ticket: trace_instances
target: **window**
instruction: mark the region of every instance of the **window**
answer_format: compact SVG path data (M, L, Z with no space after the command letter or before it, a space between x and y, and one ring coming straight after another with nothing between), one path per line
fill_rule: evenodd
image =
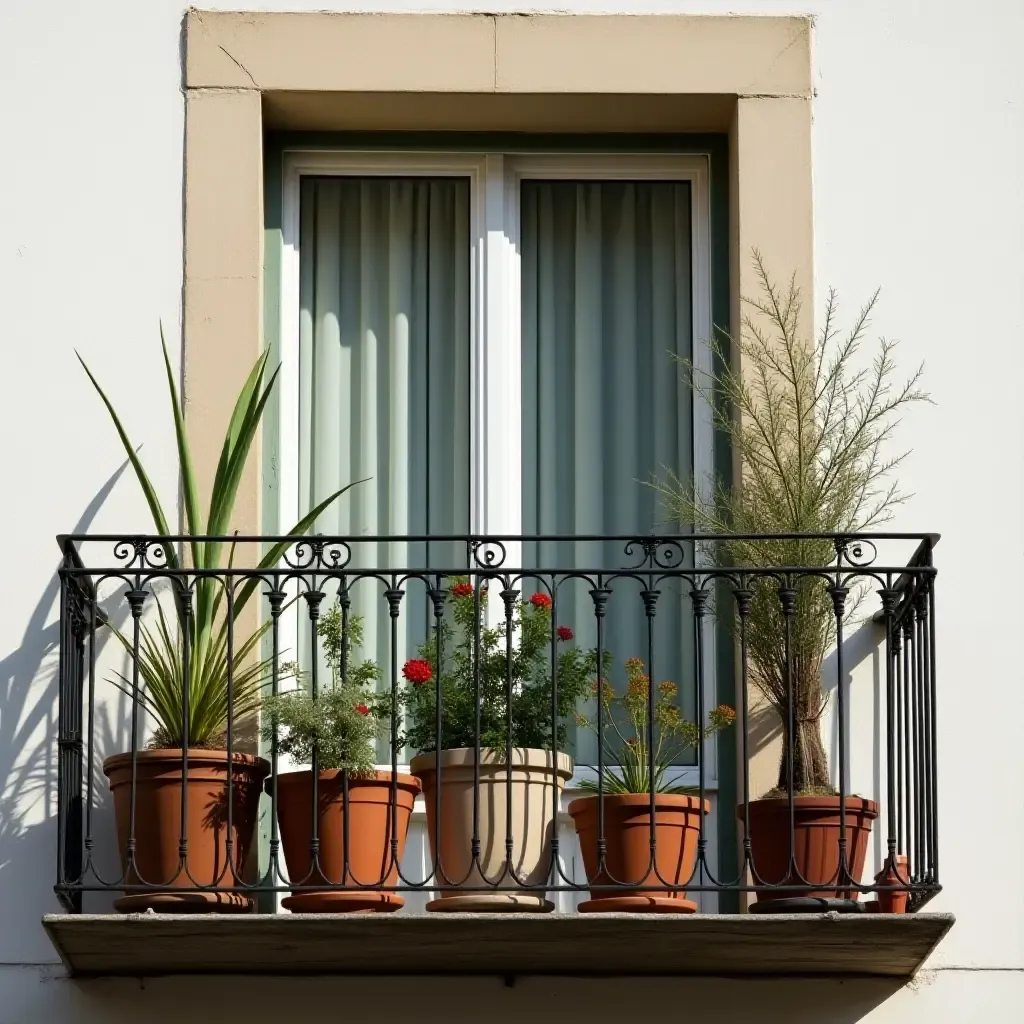
M320 532L361 535L478 533L563 535L644 534L659 525L654 494L642 482L665 465L707 482L713 465L710 410L681 382L672 354L708 368L711 329L708 158L691 155L379 153L292 151L284 155L280 523L294 521L320 499L351 480L372 478L322 517ZM565 565L623 556L594 543L546 542L530 552L509 545L507 564ZM426 553L392 541L360 554L380 565L464 560L459 550L432 541ZM640 621L621 616L607 639L618 660L641 650ZM693 664L685 629L675 666L661 666L659 676L679 679L684 707L693 716L695 680L685 678L683 666ZM371 649L387 625L377 595L353 596ZM565 613L586 643L590 619L584 590L567 593ZM577 738L577 762L593 763L596 743L588 733ZM706 659L705 694L714 695L714 659ZM667 596L680 617L689 615L687 596ZM406 652L415 648L416 633L402 637ZM714 787L712 740L706 775ZM681 764L680 782L693 773Z

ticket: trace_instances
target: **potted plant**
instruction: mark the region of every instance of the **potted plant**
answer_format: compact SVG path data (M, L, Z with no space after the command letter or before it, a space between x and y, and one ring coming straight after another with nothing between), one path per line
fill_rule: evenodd
M410 717L405 741L420 752L410 761L410 771L422 780L439 897L427 906L428 911L548 911L554 908L541 889L552 872L552 844L561 792L573 772L572 758L565 753L566 723L596 672L596 652L572 647L573 631L564 625L553 631L551 596L541 591L524 600L514 591L503 591L507 621L492 627L481 622L487 601L486 587L476 588L465 578L454 578L448 594L434 597L448 606L449 615L437 618L437 630L402 669L407 683L402 699ZM552 723L551 643L561 646L557 659L557 721ZM538 887L520 892L494 892L496 885Z
M192 575L189 566L202 572L221 568L223 543L207 538L227 535L242 472L278 371L268 375L268 354L257 359L236 401L212 485L208 516L202 518L182 407L163 336L163 356L176 436L187 545L182 553L170 538L159 545L164 566L126 594L133 618L139 623L139 643L106 620L134 663L133 670L114 679L138 707L148 712L157 726L147 747L107 757L103 765L112 793L127 895L114 902L119 911L248 911L252 901L240 890L263 782L270 768L265 759L236 750L228 738L235 724L258 710L261 685L270 672L270 661L258 658L258 646L271 621L240 637L237 627L261 580L253 577L237 585L229 613L224 595L225 581L214 575ZM107 409L144 494L160 538L173 537L159 498L110 400L80 356L80 361ZM347 487L325 499L288 532L300 536ZM288 546L284 541L272 547L258 567L274 566ZM168 608L151 587L160 575L170 580ZM229 685L229 632L233 642Z
M653 695L643 659L634 656L625 662L627 679L624 693L618 697L608 679L594 684L594 692L603 705L602 743L608 763L602 768L600 796L596 780L584 780L580 787L596 794L571 801L568 808L578 835L592 898L578 906L578 912L613 912L684 913L696 911L696 904L686 899L685 885L695 868L702 815L710 812L710 804L689 788L676 785L666 778L667 769L687 750L698 746L701 736L696 724L684 718L675 699L679 689L672 681L659 682ZM711 711L703 736L709 736L733 723L735 711L722 704ZM611 886L662 887L660 892L601 888ZM598 813L603 808L604 857L598 853L602 824ZM579 725L596 730L595 720L580 715Z
M279 774L277 810L283 850L293 893L281 902L294 913L393 911L405 905L400 894L380 888L395 885L415 800L421 783L412 776L376 770L374 742L389 719L388 694L375 692L381 671L372 660L353 661L352 654L362 646L362 622L358 616L349 617L340 602L317 620L317 634L322 639L324 659L331 673L330 685L314 694L304 688L263 699L263 737L296 763L317 765L316 830L314 834L314 768ZM350 886L349 891L314 889L319 884ZM391 838L397 839L393 856Z
M844 549L843 539L886 522L903 499L891 477L904 456L887 450L900 413L908 405L929 399L919 387L922 368L904 381L895 380L894 343L883 339L871 365L864 365L859 352L878 293L862 308L845 337L838 331L836 293L829 294L823 326L815 342L802 333L800 293L792 282L786 290L773 283L758 252L753 256L763 294L746 300L737 360L729 357L728 345L718 345L711 379L691 378L715 411L716 427L730 443L739 468L739 485L720 482L710 500L704 500L695 485L672 476L658 485L676 518L702 532L747 535L754 539L708 544L710 561L723 567L828 569ZM751 574L737 592L730 621L735 628L743 617L751 681L783 723L783 746L776 788L749 804L749 835L754 876L758 884L817 886L812 892L759 891L758 903L764 910L787 898L791 909L820 909L820 899L850 894L846 884L860 884L870 830L878 811L875 802L852 794L845 797L846 858L840 856L841 809L819 726L827 702L821 679L824 659L837 638L837 624L852 617L862 591L848 580L830 584L826 573ZM759 534L790 535L793 539L757 540ZM833 533L837 539L792 536ZM791 869L790 802L794 816Z

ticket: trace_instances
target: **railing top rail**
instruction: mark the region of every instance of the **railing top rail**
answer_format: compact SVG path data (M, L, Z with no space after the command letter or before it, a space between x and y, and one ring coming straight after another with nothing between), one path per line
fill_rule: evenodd
M113 534L59 534L56 539L63 552L70 546L86 542L100 543L139 540L154 542L185 543L193 540L226 543L295 543L315 541L323 543L401 543L498 541L507 543L526 542L667 542L676 543L804 541L827 540L847 542L864 541L916 541L934 548L942 535L935 533L899 532L823 532L819 533L658 533L570 534L558 533L536 534L456 533L349 535L308 534L302 535L211 535L127 533Z

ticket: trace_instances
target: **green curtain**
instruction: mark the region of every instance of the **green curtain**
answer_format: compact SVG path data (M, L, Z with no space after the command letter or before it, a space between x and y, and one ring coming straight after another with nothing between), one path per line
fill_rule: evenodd
M469 181L462 178L323 177L302 179L300 236L299 481L301 513L350 480L369 478L319 517L316 532L354 536L466 532L468 528L469 416ZM439 544L354 544L352 563L364 569L465 563L464 547ZM365 635L363 656L376 658L389 679L390 625L380 583L366 579L353 590L353 612L362 617ZM423 586L412 582L407 588L396 660L399 667L423 635L428 610ZM308 623L300 628L300 651L309 651Z
M687 182L568 181L527 181L522 182L523 498L525 533L639 534L666 529L654 490L645 482L668 467L686 478L692 470L692 395L672 357L692 355L690 190ZM687 585L667 585L656 609L653 676L656 682L669 678L679 685L683 710L693 716L692 624ZM615 658L614 684L624 680L623 662L630 656L648 657L647 629L637 583L615 581L606 619L606 647ZM546 543L524 553L524 561L569 568L614 568L628 562L621 545ZM596 629L588 583L567 584L558 595L558 619L574 629L579 644L595 643ZM577 735L576 760L590 765L596 762L596 738L588 731Z

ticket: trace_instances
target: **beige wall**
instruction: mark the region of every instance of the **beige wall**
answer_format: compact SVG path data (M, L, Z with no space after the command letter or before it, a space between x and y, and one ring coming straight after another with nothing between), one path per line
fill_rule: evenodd
M809 307L812 298L811 109L810 20L784 17L255 14L190 12L186 19L185 404L194 436L221 436L233 397L262 345L262 141L264 125L305 129L505 129L543 131L729 131L732 322L739 323L739 296L756 291L748 253L757 246L776 275L795 274ZM254 459L238 497L235 526L242 532L259 532L259 489ZM769 734L760 734L751 761L754 794L772 786L779 746ZM218 452L199 448L196 459L199 475L211 480Z

